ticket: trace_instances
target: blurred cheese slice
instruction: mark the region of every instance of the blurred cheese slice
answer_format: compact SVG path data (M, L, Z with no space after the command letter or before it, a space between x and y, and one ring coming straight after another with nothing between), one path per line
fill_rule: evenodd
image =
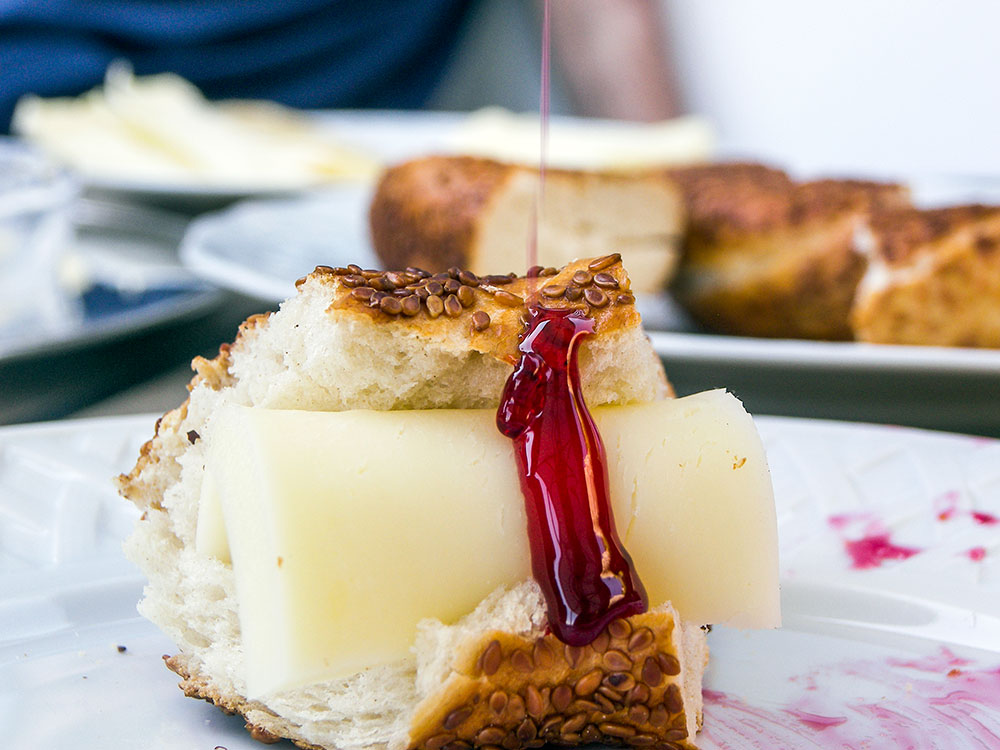
M164 74L135 78L127 65L116 63L109 67L104 85L77 98L44 99L29 95L18 102L11 128L50 154L90 177L260 191L307 187L334 179L369 179L378 169L373 159L345 145L300 114L272 102L256 101L209 102L194 85L174 74Z
M250 696L347 674L409 655L418 621L431 616L450 624L470 611L494 588L530 577L526 524L511 442L497 432L493 410L304 412L229 406L217 413L208 444L207 481L201 500L197 546L201 552L233 561ZM751 420L737 399L720 390L681 399L593 410L608 453L612 499L617 527L654 605L670 600L687 621L751 627L779 626L776 529L772 490L762 444Z
M548 166L556 168L594 170L638 168L699 163L711 160L715 150L715 131L706 119L696 116L686 116L660 122L642 123L595 119L553 117L551 121L546 157ZM480 109L464 120L446 140L449 150L456 154L479 156L519 164L536 165L540 163L540 122L537 114L515 114L501 108Z

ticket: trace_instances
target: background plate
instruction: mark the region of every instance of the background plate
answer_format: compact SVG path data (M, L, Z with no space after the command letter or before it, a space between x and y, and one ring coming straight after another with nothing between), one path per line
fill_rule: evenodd
M448 137L467 117L466 113L377 110L304 111L346 144L360 149L385 163L393 163L416 155L445 149ZM300 194L316 186L270 185L265 183L236 186L217 186L195 183L158 182L138 179L132 180L79 175L88 193L99 198L123 201L140 201L193 213L220 208L239 200L290 197ZM345 181L331 183L330 187L357 185L362 183Z
M709 637L713 656L706 678L705 729L698 739L704 749L914 747L959 750L1000 745L1000 441L902 429L762 417L758 421L767 449L775 487L778 514L785 627L777 631L743 632L716 628ZM204 703L184 698L158 657L174 650L168 640L134 613L143 579L121 556L120 543L138 514L114 493L108 478L132 465L140 444L152 434L153 416L57 423L0 429L0 714L9 746L87 750L111 747L256 749L260 746L243 731L241 722Z
M185 230L185 221L170 214L152 209L81 200L74 207L74 238L63 252L62 266L72 265L82 277L78 291L67 284L65 291L67 302L65 311L59 318L43 320L40 312L37 321L0 329L0 366L19 359L86 347L205 314L219 304L224 294L181 266L177 257L177 248Z

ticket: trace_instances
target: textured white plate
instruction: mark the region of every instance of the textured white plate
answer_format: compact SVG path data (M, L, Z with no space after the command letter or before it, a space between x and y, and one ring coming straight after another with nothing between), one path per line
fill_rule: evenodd
M1000 524L991 522L1000 514L1000 441L880 427L762 417L759 422L768 450L778 505L785 627L779 631L739 632L716 628L710 637L713 656L707 677L705 729L699 739L702 748L1000 748ZM143 579L121 556L120 544L137 514L111 490L110 477L130 467L141 443L152 433L153 417L71 422L0 429L0 715L7 747L87 750L114 747L253 749L260 746L242 731L242 722L181 694L159 657L174 647L134 612ZM879 562L875 550L912 549L913 555L858 569L855 562Z
M189 225L179 249L180 260L189 269L220 286L236 290L276 304L294 294L294 281L309 273L318 265L345 266L355 262L367 268L379 265L368 239L367 209L372 191L371 185L345 184L294 198L243 202L229 208L194 219Z

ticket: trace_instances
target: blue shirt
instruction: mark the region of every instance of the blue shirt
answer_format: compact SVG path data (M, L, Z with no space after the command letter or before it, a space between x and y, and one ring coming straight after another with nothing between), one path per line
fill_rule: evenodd
M415 108L422 105L440 78L472 1L463 0L199 0L0 0L0 131L6 132L16 99L27 92L49 96L76 95L100 83L108 64L115 59L129 59L137 75L172 71L195 83L210 98L267 98L295 107Z

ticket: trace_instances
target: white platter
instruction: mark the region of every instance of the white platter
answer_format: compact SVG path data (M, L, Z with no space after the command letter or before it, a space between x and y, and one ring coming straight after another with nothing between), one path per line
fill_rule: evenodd
M179 248L180 261L190 270L220 286L258 297L270 303L280 302L293 294L295 280L309 273L318 265L345 265L356 262L366 268L377 266L377 261L368 239L367 209L371 196L372 186L345 184L289 199L246 201L214 213L206 214L191 221Z
M713 631L710 640L713 656L706 678L705 728L698 742L703 749L916 747L954 750L1000 747L1000 525L989 522L1000 515L1000 441L903 429L802 420L759 418L775 483L781 553L784 629L764 632ZM159 657L173 651L172 643L134 613L143 579L121 556L120 545L137 513L111 490L110 477L130 467L155 418L149 416L0 428L0 715L8 747L86 750L121 747L257 749L238 720L181 694ZM884 535L890 544L918 551L908 558L857 569L854 562L877 561L877 544L848 555L848 543Z
M83 277L64 286L65 303L55 315L43 309L41 300L34 316L19 320L17 326L0 326L0 365L26 358L63 352L92 346L169 324L199 317L219 305L224 293L208 284L179 264L177 250L186 223L182 218L152 209L82 200L75 204L73 213L74 237L62 251L63 274ZM77 270L66 273L67 266Z
M370 154L382 163L392 163L423 153L444 149L448 137L467 116L463 113L377 110L361 111L342 110L305 112L344 142ZM318 187L311 185L257 183L253 184L226 185L192 182L159 181L140 178L113 177L83 174L78 177L88 192L103 198L149 203L190 212L199 212L222 207L240 200L268 198L288 198ZM329 183L330 187L359 186L364 183L347 180Z
M79 176L88 195L103 199L125 202L142 202L193 213L222 207L243 199L270 197L285 197L299 194L304 188L300 186L280 187L265 185L220 186L189 184L178 184L147 180L90 176Z

